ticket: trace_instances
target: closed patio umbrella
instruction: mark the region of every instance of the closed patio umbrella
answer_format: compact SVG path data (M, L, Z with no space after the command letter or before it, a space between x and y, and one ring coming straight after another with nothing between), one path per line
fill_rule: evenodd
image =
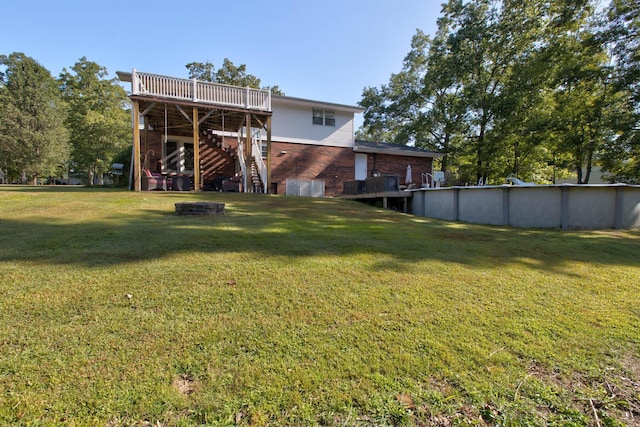
M411 165L408 165L406 171L406 176L405 183L408 184L412 183L412 170Z

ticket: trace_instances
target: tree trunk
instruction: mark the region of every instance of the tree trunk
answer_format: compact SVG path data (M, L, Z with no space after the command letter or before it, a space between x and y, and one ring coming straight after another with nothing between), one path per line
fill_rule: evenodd
M588 154L587 159L586 172L584 178L584 184L588 184L589 181L592 168L593 151L591 149Z
M441 161L441 171L442 171L446 173L447 172L448 164L449 148L450 144L450 134L446 132L443 144L443 150L444 154Z
M513 172L516 178L518 178L519 170L519 143L516 141L514 144L514 161Z
M481 179L484 185L484 180L485 182L483 171L483 161L484 149L483 151L484 136L486 123L483 122L481 125L480 130L478 137L477 148L477 160L476 183L479 183Z
M581 165L577 165L576 167L577 177L577 184L583 184L582 179L582 169Z

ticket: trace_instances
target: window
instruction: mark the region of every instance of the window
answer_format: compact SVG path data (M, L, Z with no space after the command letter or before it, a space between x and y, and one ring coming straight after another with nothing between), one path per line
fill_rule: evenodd
M335 112L333 111L321 110L317 109L313 109L313 118L312 120L313 124L318 125L331 126L335 126Z
M313 124L318 125L324 125L324 111L314 109L313 112Z

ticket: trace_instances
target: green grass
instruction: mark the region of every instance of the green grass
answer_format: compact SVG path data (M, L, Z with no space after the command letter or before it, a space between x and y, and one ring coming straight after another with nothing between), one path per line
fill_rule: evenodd
M64 187L0 187L0 425L133 425L138 426L249 425L640 425L640 234L639 230L599 232L515 229L443 222L386 211L349 201L219 193L135 193ZM225 217L181 217L174 215L174 202L210 200L227 203Z

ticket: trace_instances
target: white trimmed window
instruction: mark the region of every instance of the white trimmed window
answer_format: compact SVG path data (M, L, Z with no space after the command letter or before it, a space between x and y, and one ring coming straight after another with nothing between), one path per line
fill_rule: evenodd
M327 110L313 109L313 118L312 120L313 124L318 125L331 126L335 126L335 112Z

